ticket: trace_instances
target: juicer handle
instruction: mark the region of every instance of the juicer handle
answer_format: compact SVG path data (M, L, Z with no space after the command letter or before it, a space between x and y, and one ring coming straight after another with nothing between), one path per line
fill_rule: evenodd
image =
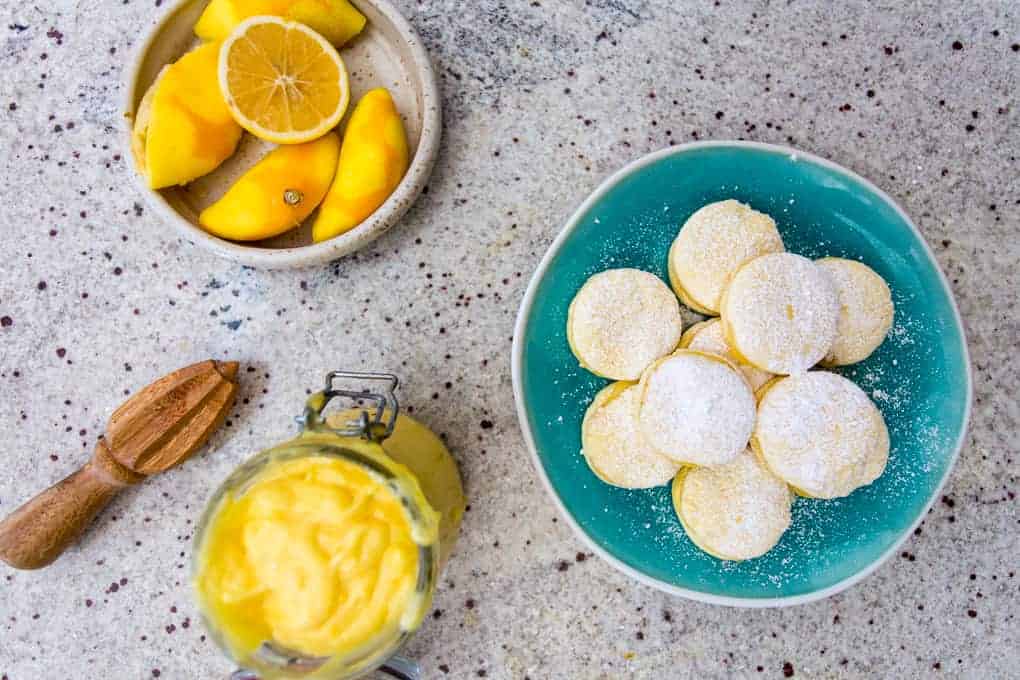
M11 566L20 569L36 569L49 565L70 545L75 542L96 516L123 487L142 481L144 476L124 468L112 458L104 441L100 439L92 460L75 472L23 504L0 523L0 557Z
M383 665L376 669L378 673L382 673L398 680L421 680L421 670L419 665L416 661L399 655L395 655L386 661ZM244 670L238 670L231 674L229 680L261 680L255 672Z

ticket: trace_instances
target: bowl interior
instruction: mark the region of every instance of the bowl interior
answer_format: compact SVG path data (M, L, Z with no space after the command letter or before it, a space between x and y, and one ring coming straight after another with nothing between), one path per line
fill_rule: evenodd
M619 567L666 590L704 600L745 605L781 604L812 599L847 586L887 556L922 517L955 459L969 412L970 383L966 346L953 301L929 251L906 217L883 195L861 179L829 163L782 148L722 142L681 148L657 155L597 193L573 219L536 274L519 319L515 378L523 427L533 443L540 470L576 528ZM668 485L650 490L622 490L603 483L592 474L580 454L580 424L591 398L608 382L582 369L568 348L565 329L568 303L587 278L598 271L631 266L655 273L668 282L665 256L680 226L700 206L729 197L774 216L788 250L813 258L830 255L861 259L889 282L896 307L895 325L883 345L863 363L839 371L864 388L884 414L891 434L891 455L885 474L875 483L841 500L796 499L792 525L776 548L760 558L740 563L717 560L693 546L673 512Z
M427 85L423 80L412 46L416 39L410 38L381 6L370 0L353 0L354 4L366 15L368 22L363 32L340 50L350 77L352 102L338 128L341 132L361 95L375 87L387 87L403 120L413 165L418 154L429 103L425 101ZM275 146L245 132L235 154L214 171L186 185L148 192L161 198L169 208L204 237L236 248L268 251L295 248L312 245L311 227L315 212L300 226L274 238L241 244L234 244L208 234L199 227L198 215L206 207L219 199L244 172ZM130 89L126 115L131 119L145 93L163 67L173 62L200 42L193 33L193 26L210 0L183 0L154 30L143 49Z

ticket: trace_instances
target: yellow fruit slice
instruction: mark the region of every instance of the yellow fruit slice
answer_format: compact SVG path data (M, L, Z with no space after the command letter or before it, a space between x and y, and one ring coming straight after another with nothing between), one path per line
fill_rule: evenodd
M344 63L334 48L320 35L304 25L270 16L255 16L240 23L224 42L219 54L219 84L228 107L237 123L259 138L280 144L303 143L318 138L337 125L345 112L350 98L349 79Z
M221 41L227 38L232 30L244 20L253 16L266 15L283 17L294 0L212 0L206 7L194 27L195 34L201 39L207 41Z
M290 19L303 23L321 34L338 49L361 32L367 21L364 15L347 0L298 0L291 4L286 16Z
M358 103L347 125L335 179L324 201L313 226L313 240L319 242L346 232L358 225L382 205L399 184L408 167L408 145L400 116L388 91L383 87L367 92Z
M236 26L247 18L260 15L277 16L301 22L326 37L338 49L362 31L366 23L366 17L347 0L212 0L203 12L194 28L196 35L206 41L224 40Z
M246 241L265 239L282 233L300 224L322 200L328 189L336 168L340 145L338 136L334 133L328 133L315 141L299 145L281 146L271 152L245 173L227 192L221 199L201 212L199 219L201 225L212 234L231 240Z
M151 120L152 104L161 79L169 67L168 65L162 68L153 82L145 92L135 112L131 138L131 148L136 170L142 175L148 178L146 158L146 144L149 124Z
M163 69L140 103L134 124L132 145L138 170L147 178L150 187L156 189L186 183L212 171L233 154L242 132L223 100L217 80L219 43L210 43L197 48Z

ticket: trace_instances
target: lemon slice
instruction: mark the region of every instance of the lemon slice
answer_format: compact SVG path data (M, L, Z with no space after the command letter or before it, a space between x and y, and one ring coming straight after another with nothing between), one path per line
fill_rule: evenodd
M271 16L254 16L240 23L223 43L219 57L219 84L228 108L237 122L256 137L279 144L294 144L307 142L322 136L336 126L346 111L350 98L348 73L340 56L327 40L303 24Z

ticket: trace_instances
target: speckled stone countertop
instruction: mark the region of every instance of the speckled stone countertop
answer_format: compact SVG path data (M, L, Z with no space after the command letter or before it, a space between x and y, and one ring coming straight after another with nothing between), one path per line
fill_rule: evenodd
M204 635L186 586L191 534L203 502L229 471L249 454L292 435L302 400L329 368L390 368L404 376L403 401L445 437L459 459L471 501L456 554L444 575L432 615L411 646L431 678L1007 677L1020 668L1017 380L1020 169L1020 10L1006 2L746 3L651 0L398 2L430 48L444 89L446 141L428 192L402 223L358 256L305 271L269 272L241 268L180 241L149 213L133 186L119 131L120 76L133 44L168 8L150 0L3 4L0 32L0 183L5 215L0 220L0 434L6 443L0 480L0 514L83 464L111 411L124 394L179 366L208 356L241 360L242 395L230 420L204 453L181 468L122 494L82 542L51 567L35 574L0 567L0 679L222 678L230 667ZM949 277L967 324L976 375L976 403L969 438L940 502L899 555L859 585L825 601L783 610L745 611L693 603L635 584L583 549L556 512L533 471L516 423L509 368L512 322L531 271L569 213L604 176L628 161L673 142L739 138L794 145L845 165L878 183L913 215Z

